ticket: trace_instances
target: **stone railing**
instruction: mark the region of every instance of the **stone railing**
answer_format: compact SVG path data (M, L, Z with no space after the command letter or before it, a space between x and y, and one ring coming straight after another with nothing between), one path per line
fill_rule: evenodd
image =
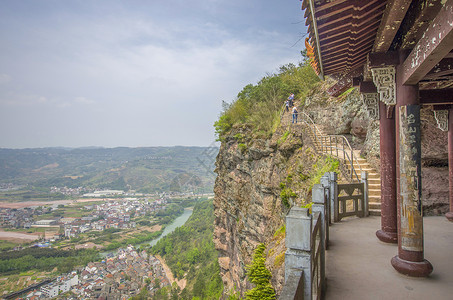
M364 217L369 216L368 199L368 177L367 172L363 171L362 170L360 183L338 184L337 179L337 174L334 172L326 173L321 179L321 184L328 189L329 198L331 222L339 222L342 218L351 216Z
M325 251L327 242L326 235L326 231L328 220L327 198L323 186L319 184L314 186L313 191L313 201L312 211L311 215L308 208L293 207L286 218L286 239L285 239L287 250L285 254L285 285L279 299L320 299L325 286Z
M315 184L312 191L312 212L310 213L308 208L293 207L286 217L286 237L285 242L287 250L285 254L285 284L280 295L280 300L299 299L321 299L326 287L325 272L325 253L329 243L329 224L340 221L342 217L353 216L363 217L368 215L367 177L366 172L362 172L362 183L338 185L336 173L332 172L324 175L321 179L321 184ZM344 190L353 191L348 197L342 195ZM348 200L352 205L354 210L349 210ZM353 193L358 190L357 194Z

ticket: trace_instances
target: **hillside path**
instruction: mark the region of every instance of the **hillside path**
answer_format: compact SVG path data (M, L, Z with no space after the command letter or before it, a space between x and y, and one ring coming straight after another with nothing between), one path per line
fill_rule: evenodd
M187 281L186 279L176 280L172 273L172 272L168 266L163 258L159 255L155 255L155 256L161 263L168 279L169 279L171 285L174 283L172 282L176 282L181 290L182 290L186 287Z

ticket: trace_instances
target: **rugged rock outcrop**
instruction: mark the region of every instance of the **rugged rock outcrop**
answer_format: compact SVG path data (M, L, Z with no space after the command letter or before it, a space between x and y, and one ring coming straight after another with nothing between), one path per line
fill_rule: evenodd
M293 130L285 134L285 130L280 128L270 140L254 140L246 149L239 147L239 143L236 139L232 138L222 143L217 159L216 170L218 176L216 180L214 205L215 211L215 224L214 241L219 254L219 260L226 293L235 289L243 294L245 290L251 287L246 278L246 266L251 263L253 252L259 243L266 243L267 267L272 271L272 283L275 289L279 291L284 280L284 271L282 267L285 249L284 244L284 235L279 235L275 232L284 225L284 218L289 209L280 199L281 183L287 181L287 175L291 173L298 174L308 173L311 167L317 158L311 147L307 146L303 130ZM300 204L303 200L303 195L307 190L300 187L294 191L298 194L297 199L292 199Z

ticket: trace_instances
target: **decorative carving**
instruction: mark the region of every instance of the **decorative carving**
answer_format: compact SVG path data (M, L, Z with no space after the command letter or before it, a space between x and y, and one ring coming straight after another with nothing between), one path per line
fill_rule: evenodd
M396 105L396 85L395 81L396 77L395 76L396 72L394 66L385 66L387 67L376 68L372 68L371 70L374 84L376 85L378 92L380 96L380 100L387 105Z
M368 112L370 118L375 120L379 120L380 117L379 112L379 98L377 93L362 93L361 96L363 102Z
M434 116L437 122L438 128L443 131L448 131L448 119L449 115L448 114L448 110L434 110Z

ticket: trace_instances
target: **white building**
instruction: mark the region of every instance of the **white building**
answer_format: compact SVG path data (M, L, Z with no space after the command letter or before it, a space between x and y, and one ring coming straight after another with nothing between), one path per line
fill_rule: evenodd
M79 283L78 275L74 272L69 275L60 277L55 281L40 288L41 291L46 297L51 298L58 296L60 293L64 293L70 291L71 287L75 285L78 285Z
M105 190L101 191L95 191L92 193L87 193L82 196L84 197L103 197L119 195L124 195L125 193L124 191L120 190Z

